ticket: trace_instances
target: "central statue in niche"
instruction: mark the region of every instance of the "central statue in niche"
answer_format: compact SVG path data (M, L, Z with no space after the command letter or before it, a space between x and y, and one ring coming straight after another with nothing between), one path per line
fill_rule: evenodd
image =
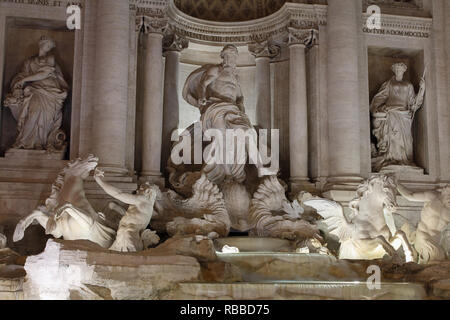
M276 177L278 173L264 167L260 151L254 153L250 147L251 141L256 146L258 137L244 107L244 99L238 77L237 67L238 49L233 45L226 45L221 52L222 63L214 65L208 64L196 70L187 78L183 91L183 98L190 104L200 110L201 114L200 122L193 124L181 134L181 137L191 136L197 142L200 135L207 137L209 130L214 130L229 139L225 132L242 132L249 140L240 141L239 149L245 147L244 154L238 152L231 163L227 161L223 163L215 162L188 163L174 164L173 155L180 145L184 144L184 140L175 142L172 148L172 155L168 162L169 181L175 192L171 190L160 195L155 204L155 215L151 226L158 231L167 231L170 235L185 234L195 234L211 238L226 237L231 229L257 236L275 237L299 240L318 239L322 240L317 227L301 219L302 208L297 200L290 202L286 197L286 188L284 183ZM222 147L225 155L230 150L225 150L227 143L218 144L216 136L205 142L200 136L202 154L212 158ZM190 142L191 155L195 154L196 144ZM244 157L249 158L249 163L240 160Z
M392 67L395 76L383 84L380 89L371 102L371 109L373 129L373 134L377 140L377 146L373 156L373 166L375 171L379 171L388 166L407 166L416 167L414 163L412 126L416 113L422 106L424 101L425 85L425 79L421 79L419 92L416 96L412 83L408 82L403 79L404 74L407 70L407 66L403 63L396 63Z
M187 102L200 110L202 129L204 132L210 129L219 129L225 138L225 131L228 129L248 131L254 128L245 112L244 99L237 75L237 68L238 49L233 45L226 45L221 53L222 63L217 65L206 65L195 71L187 78L183 93L183 97ZM207 164L202 170L213 183L219 184L227 178L232 179L240 183L246 180L245 165L236 163L234 164ZM216 148L212 148L212 143L209 149L210 152L217 152Z

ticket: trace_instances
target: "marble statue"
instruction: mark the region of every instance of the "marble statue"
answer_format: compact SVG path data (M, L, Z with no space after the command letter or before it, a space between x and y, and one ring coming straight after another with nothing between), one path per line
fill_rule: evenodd
M322 216L330 234L338 237L341 246L339 252L339 259L367 260L381 259L387 254L395 259L399 259L396 252L402 245L407 263L413 261L413 250L404 232L396 228L393 215L397 208L396 195L396 184L393 177L385 175L371 177L357 188L357 197L348 204L352 212L351 217L346 217L341 205L331 200L316 198L307 200L303 203L317 210L318 214Z
M244 100L237 73L237 67L238 49L233 45L226 45L221 53L222 63L217 65L206 65L193 72L187 79L183 91L183 96L186 101L193 106L199 109L201 113L201 121L203 133L211 129L220 130L225 138L226 135L225 130L230 129L247 131L254 129L245 111ZM210 163L206 164L202 167L202 171L212 183L219 185L227 179L231 179L239 183L245 182L246 176L245 165L235 161L234 164L224 164ZM215 146L216 141L214 139L209 145L205 147L205 152L214 153L217 149ZM179 176L172 173L177 171L178 167L168 164L172 169L171 179L172 184L176 184L176 180ZM215 157L210 153L211 158ZM186 172L181 172L185 176Z
M63 149L65 142L65 134L60 130L63 116L62 111L63 105L68 93L68 86L51 50L55 48L55 42L44 35L39 42L39 54L28 59L24 63L21 70L13 79L11 85L12 92L6 96L4 105L9 108L17 122L18 135L12 149L44 150L52 151Z
M285 187L281 185L277 177L272 176L265 179L254 195L251 203L249 216L251 223L254 227L250 234L255 236L281 238L290 240L309 239L316 239L323 241L318 227L313 225L308 222L301 219L301 216L304 210L296 199L291 203L285 196Z
M105 175L101 170L96 169L94 175L94 179L105 192L112 197L130 206L126 212L122 211L119 206L113 207L123 215L123 217L120 222L115 241L110 248L110 250L122 252L134 252L141 251L147 248L151 245L157 244L160 240L156 233L148 229L146 229L149 225L152 217L154 204L157 196L160 192L158 187L147 183L142 184L135 195L124 193L116 188L105 182L101 179Z
M414 243L414 247L418 254L418 263L425 264L435 261L441 261L446 259L447 255L446 251L441 244L441 240L443 233L447 228L450 222L450 185L436 191L412 192L399 183L398 190L403 197L412 202L424 202L425 204L421 214L421 219L417 228Z
M218 236L226 237L231 229L242 232L250 232L254 235L296 239L320 238L318 229L302 220L298 204L290 203L285 196L286 189L277 177L277 172L265 171L260 151L253 153L250 147L251 139L257 139L256 131L245 113L244 100L237 73L238 49L233 45L226 45L221 52L222 63L217 65L206 65L196 70L187 78L183 91L183 97L190 104L200 110L201 114L200 124L193 124L181 136L188 136L207 135L208 130L217 130L226 141L227 132L256 133L247 135L248 140L241 141L240 150L245 148L245 152L235 154L233 161L223 163L206 161L199 164L185 163L175 164L170 157L168 162L169 182L177 193L172 191L166 192L156 202L155 209L158 213L152 221L152 227L159 231L167 230L168 234L193 234L207 236L211 238ZM216 138L199 144L202 152L210 158L223 147L228 147L225 141L223 146L215 146ZM251 163L241 162L243 155L253 159ZM181 140L174 143L172 151L185 142ZM196 145L191 143L191 154L196 154ZM203 130L196 130L198 125ZM255 140L252 145L258 145Z
M58 176L55 183L52 186L52 192L49 198L45 201L45 206L41 206L19 222L16 227L13 238L14 242L20 241L24 236L25 231L35 220L45 229L46 233L58 238L62 238L65 240L89 240L99 245L104 248L108 248L112 245L117 231L106 225L108 224L104 215L95 211L87 199L84 190L83 181L89 177L90 172L94 170L98 164L98 158L91 155L85 159L78 159L68 164Z
M383 84L378 92L372 100L370 109L372 117L373 133L377 140L377 146L373 161L374 170L378 172L383 168L390 165L399 166L408 166L415 167L413 155L413 141L412 126L416 113L422 106L424 101L425 87L425 82L424 78L421 79L419 92L416 96L413 85L409 82L402 79L408 67L403 63L396 63L392 67L395 76Z
M217 186L207 179L206 174L203 173L193 186L192 191L192 196L186 199L171 190L161 194L155 205L155 214L156 224L152 223L152 227L156 228L162 231L167 231L169 235L193 235L206 236L212 239L228 236L230 228L230 220L226 208L222 193Z
M4 236L1 232L0 235L0 249L2 249L6 248L7 243L7 239L6 236Z

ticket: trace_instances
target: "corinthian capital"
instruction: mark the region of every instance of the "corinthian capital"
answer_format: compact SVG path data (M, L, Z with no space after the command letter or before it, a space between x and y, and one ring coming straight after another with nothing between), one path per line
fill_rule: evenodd
M137 16L136 19L136 31L138 32L142 32L146 34L153 33L158 33L163 34L166 29L168 25L168 20L166 17L158 15L153 15L151 16L147 15L143 15L141 16Z
M310 47L317 44L318 40L318 31L315 29L300 29L289 27L288 29L289 33L289 37L288 42L289 45L293 45L300 44L305 46L306 47Z
M274 44L269 41L263 41L265 42L261 42L253 43L248 46L249 50L253 56L254 55L257 58L263 57L267 57L272 59L276 57L280 54L282 48L278 45Z
M185 38L180 36L171 30L169 33L165 34L164 38L163 39L163 49L165 52L170 51L178 51L180 52L185 49L189 47L189 41Z

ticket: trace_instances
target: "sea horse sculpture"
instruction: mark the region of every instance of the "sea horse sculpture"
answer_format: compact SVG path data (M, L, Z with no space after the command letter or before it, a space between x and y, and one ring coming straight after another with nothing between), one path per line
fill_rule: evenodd
M108 226L105 218L103 214L96 212L87 199L84 190L84 180L88 178L91 171L92 171L98 166L98 158L91 155L84 159L78 159L70 163L58 176L55 183L52 186L52 192L49 198L46 200L45 205L38 208L18 223L14 232L13 241L18 243L24 236L25 231L35 220L45 229L46 233L58 238L62 238L65 240L89 240L105 248L109 248L115 239L116 231Z
M398 259L396 251L402 245L407 262L413 261L413 250L404 232L397 229L394 222L393 215L397 208L396 195L396 184L393 177L385 175L371 177L357 188L357 197L348 204L354 215L349 219L345 217L342 206L336 202L326 199L316 198L304 201L305 205L315 208L318 214L322 216L330 234L338 237L341 244L339 255L339 259L370 260L383 258L387 254Z

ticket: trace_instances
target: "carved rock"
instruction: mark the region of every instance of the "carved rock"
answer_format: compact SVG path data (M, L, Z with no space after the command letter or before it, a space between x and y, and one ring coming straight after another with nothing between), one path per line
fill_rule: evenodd
M106 250L88 241L73 241L49 240L46 249L42 254L28 258L25 267L28 276L24 286L25 299L54 299L97 300L158 299L166 291L172 289L178 282L198 280L200 274L200 266L195 258L175 255L169 256L152 255L147 252L135 253L119 253Z

